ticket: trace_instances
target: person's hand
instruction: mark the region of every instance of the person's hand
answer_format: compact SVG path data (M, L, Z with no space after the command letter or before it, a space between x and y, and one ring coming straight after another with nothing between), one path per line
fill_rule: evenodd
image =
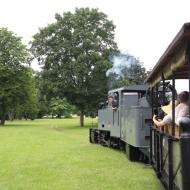
M156 117L158 116L154 115L153 116L153 120L154 120L158 119Z
M156 123L158 122L156 121L159 121L156 115L153 115L153 122Z
M112 107L112 110L115 111L117 110L117 107Z

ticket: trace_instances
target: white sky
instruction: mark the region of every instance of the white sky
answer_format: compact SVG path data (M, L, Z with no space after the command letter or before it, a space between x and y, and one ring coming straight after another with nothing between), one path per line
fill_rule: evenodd
M186 0L0 0L0 27L7 27L19 36L23 37L23 41L26 45L31 39L32 35L38 32L38 28L43 27L50 23L54 22L54 16L56 12L61 14L66 11L74 11L76 7L91 7L96 8L108 15L108 18L112 20L116 26L116 41L120 50L130 53L136 57L138 57L147 69L152 68L161 56L171 41L180 29L184 22L190 22L190 1ZM32 67L37 68L35 64Z

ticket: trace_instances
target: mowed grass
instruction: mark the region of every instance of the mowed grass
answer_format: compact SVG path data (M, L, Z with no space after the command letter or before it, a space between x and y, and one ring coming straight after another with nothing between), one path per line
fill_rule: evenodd
M125 154L115 150L89 143L89 128L92 123L92 119L85 119L86 126L82 128L78 125L78 119L40 119L42 120L28 121L21 121L7 122L5 127L0 127L0 190L162 190L163 188L156 176L152 168L145 168L144 164L132 162L128 161ZM93 122L95 126L95 120Z

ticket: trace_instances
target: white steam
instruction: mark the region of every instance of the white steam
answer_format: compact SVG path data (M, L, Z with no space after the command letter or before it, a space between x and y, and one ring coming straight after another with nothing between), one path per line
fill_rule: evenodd
M111 69L110 69L106 72L106 76L107 76L111 73L114 73L118 75L122 75L121 71L123 67L124 68L130 66L132 64L136 63L137 61L137 59L133 56L126 54L122 54L118 56L113 56L110 61L114 64L113 65Z

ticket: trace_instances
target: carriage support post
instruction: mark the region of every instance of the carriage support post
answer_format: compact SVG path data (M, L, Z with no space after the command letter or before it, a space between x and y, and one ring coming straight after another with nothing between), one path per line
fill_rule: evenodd
M190 156L190 118L185 118L184 116L179 122L180 127L182 132L181 133L180 143L181 149L181 154L182 172L182 180L183 190L189 190L190 188L190 182L189 178L190 174L190 164L189 160Z
M150 157L149 161L150 165L153 164L153 153L152 150L153 152L152 144L153 140L152 142L153 138L152 140L153 130L151 126L150 129ZM153 103L154 99L153 97L154 93L154 88L152 88L151 91L151 95L152 109L152 119L154 115L154 101Z
M169 169L168 167L169 171L168 171L169 173L169 190L173 190L173 139L174 138L170 137L168 139L168 155ZM173 85L172 90L172 136L175 136L175 71L173 71L172 76L172 87Z

